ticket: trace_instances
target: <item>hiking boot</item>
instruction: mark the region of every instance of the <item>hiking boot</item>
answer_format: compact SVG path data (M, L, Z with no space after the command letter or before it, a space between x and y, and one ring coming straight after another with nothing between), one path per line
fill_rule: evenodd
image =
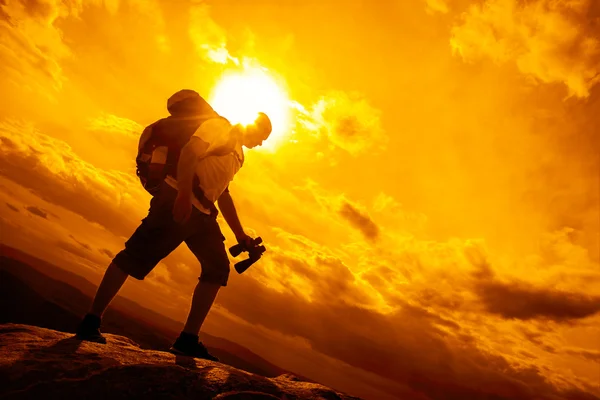
M95 315L91 314L87 314L80 323L77 330L76 334L76 338L81 340L94 342L104 344L106 343L106 338L100 333L101 318Z
M198 340L198 336L182 332L175 342L168 351L176 355L187 356L197 358L205 359L213 361L219 361L218 358L210 354L204 345Z

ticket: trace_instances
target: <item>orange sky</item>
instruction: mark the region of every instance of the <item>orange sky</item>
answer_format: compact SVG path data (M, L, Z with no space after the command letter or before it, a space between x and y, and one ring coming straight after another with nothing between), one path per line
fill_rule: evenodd
M230 187L243 223L248 230L263 237L269 253L242 276L233 273L204 326L207 332L235 340L277 364L347 392L370 399L424 399L531 398L584 399L600 397L600 169L598 116L600 112L600 2L593 0L478 0L292 1L74 0L7 0L0 7L0 239L98 282L105 268L146 213L149 198L137 181L133 170L138 137L144 126L166 115L166 98L181 88L193 88L210 98L223 74L264 67L288 98L281 106L288 116L275 148L248 151L246 164ZM121 293L178 320L184 320L199 267L184 246L163 261L144 282L129 280ZM234 243L230 229L222 223L228 246Z

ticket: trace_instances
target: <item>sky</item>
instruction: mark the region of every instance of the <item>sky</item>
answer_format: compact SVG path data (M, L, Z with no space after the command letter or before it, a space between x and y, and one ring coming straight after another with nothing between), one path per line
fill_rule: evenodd
M302 1L64 0L3 0L0 7L0 240L98 282L111 260L147 213L149 198L134 174L137 142L143 127L167 115L166 98L184 87L199 91L227 118L264 109L273 118L274 132L263 148L246 151L246 163L229 187L246 232L262 237L268 252L242 276L233 271L202 329L237 342L284 368L364 399L600 399L600 151L600 3L596 0L461 0ZM127 297L183 323L201 267L184 245L162 261L144 281L128 280L121 293ZM236 243L230 228L220 219L227 246Z

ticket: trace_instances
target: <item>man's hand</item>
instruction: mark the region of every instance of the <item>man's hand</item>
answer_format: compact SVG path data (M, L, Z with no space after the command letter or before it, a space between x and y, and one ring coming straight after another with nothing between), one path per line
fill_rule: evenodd
M238 242L240 244L247 250L251 248L253 239L250 236L243 232L239 233L241 234L236 234L236 239Z
M183 223L187 222L191 215L192 211L192 196L190 193L186 193L179 191L174 203L172 212L174 220L179 223Z

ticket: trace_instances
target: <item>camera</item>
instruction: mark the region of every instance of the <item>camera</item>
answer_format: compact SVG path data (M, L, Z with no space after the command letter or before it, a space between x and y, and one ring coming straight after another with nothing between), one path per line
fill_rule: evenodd
M240 274L244 272L247 269L253 264L260 259L262 255L266 250L265 246L260 244L262 243L262 238L258 237L251 240L249 244L243 243L239 243L229 248L230 254L234 257L236 257L242 253L242 252L247 251L249 254L248 258L239 262L235 264L235 270Z

